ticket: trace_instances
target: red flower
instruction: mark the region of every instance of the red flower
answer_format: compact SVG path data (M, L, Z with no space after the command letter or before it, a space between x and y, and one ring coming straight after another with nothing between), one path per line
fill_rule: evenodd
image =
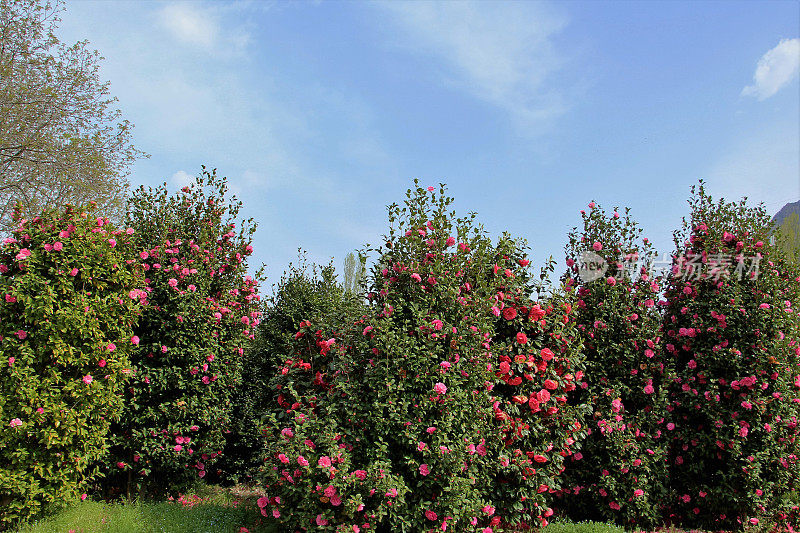
M516 336L516 341L520 344L526 344L528 341L526 334L522 332L518 332Z
M517 311L515 308L511 307L506 307L503 311L503 317L507 320L513 320L517 315Z

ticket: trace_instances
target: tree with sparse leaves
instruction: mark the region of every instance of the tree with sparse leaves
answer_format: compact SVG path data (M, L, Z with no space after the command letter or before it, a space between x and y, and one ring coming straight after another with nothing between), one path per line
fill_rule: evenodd
M33 216L44 210L69 203L80 205L94 200L103 214L117 218L124 206L128 185L126 177L133 160L146 154L133 147L131 140L132 126L114 106L117 99L109 95L109 83L99 79L99 52L87 48L88 41L81 41L69 46L61 43L54 33L60 20L58 16L63 9L60 2L44 2L40 0L0 0L0 232L10 232L12 211L20 203L24 213Z

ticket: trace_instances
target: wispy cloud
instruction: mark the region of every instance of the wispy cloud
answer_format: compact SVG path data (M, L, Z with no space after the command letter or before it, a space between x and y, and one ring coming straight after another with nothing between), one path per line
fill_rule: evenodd
M547 83L555 72L563 67L564 62L555 49L552 39L566 27L566 19L543 4L523 2L389 2L377 4L390 13L405 33L407 38L406 46L419 52L433 55L445 62L453 82L476 97L502 108L523 121L534 121L552 117L565 111L567 104L561 94Z
M190 185L194 182L195 176L192 175L183 170L179 170L171 176L171 181L173 185L179 188Z
M764 54L759 60L753 77L754 81L753 85L746 86L742 91L742 96L754 96L760 101L772 96L798 76L800 69L800 38L782 39L779 44Z
M182 2L167 4L157 12L157 20L161 27L165 29L170 36L185 45L219 53L241 53L251 41L251 37L245 25L238 21L234 24L223 16L230 10L231 6L222 4L186 3Z

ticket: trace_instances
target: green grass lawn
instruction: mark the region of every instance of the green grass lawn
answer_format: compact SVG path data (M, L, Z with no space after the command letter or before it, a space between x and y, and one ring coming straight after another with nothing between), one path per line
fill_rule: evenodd
M257 511L256 495L210 487L194 494L169 502L124 502L113 503L86 501L74 505L51 517L29 524L18 529L18 533L219 533L240 533L243 526L252 533L279 533L280 529L268 523Z
M114 503L86 501L74 505L53 516L21 527L16 533L213 533L241 533L246 530L252 533L282 533L280 526L259 514L256 502L258 495L241 487L230 489L200 486L196 492L173 501L163 502L120 502ZM624 529L618 526L595 522L570 523L558 520L550 524L542 533L625 533ZM684 533L679 530L669 529L660 533Z

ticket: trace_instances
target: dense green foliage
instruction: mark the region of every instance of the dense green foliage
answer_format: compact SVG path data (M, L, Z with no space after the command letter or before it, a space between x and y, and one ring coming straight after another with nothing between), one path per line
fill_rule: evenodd
M0 260L0 427L0 527L35 515L78 497L95 474L94 463L105 455L110 422L118 418L123 403L120 392L130 373L133 325L140 308L143 281L138 264L133 262L133 230L120 231L109 225L107 219L90 217L87 210L71 208L20 221L16 230L3 243Z
M262 478L269 496L262 499L263 514L272 514L289 528L310 527L333 530L337 527L416 531L454 527L459 530L489 530L550 517L549 488L557 488L563 460L580 432L579 408L567 403L567 391L574 389L576 354L560 332L569 322L569 304L556 299L558 310L537 307L529 299L533 289L521 243L504 236L494 245L472 217L456 219L443 189L437 194L418 187L409 192L405 207L389 207L390 231L370 276L370 314L344 330L341 324L303 321L291 349L273 381L279 405L270 419L267 447L269 453ZM551 322L542 318L552 311Z

